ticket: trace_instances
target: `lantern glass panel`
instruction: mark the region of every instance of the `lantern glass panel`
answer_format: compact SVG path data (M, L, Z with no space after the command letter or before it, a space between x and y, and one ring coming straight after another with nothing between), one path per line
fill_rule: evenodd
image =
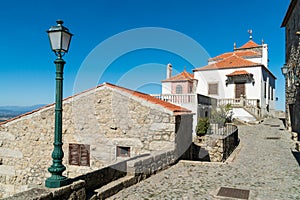
M61 50L65 52L68 52L70 42L71 38L71 35L70 34L66 32L62 32L62 43Z
M61 48L61 32L57 31L53 32L49 32L49 37L51 45L52 50L55 51L59 51Z

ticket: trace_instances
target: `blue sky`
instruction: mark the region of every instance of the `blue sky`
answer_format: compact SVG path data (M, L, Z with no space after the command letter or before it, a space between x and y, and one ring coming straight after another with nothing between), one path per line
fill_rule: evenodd
M68 54L64 56L66 62L64 74L64 97L70 96L76 91L75 85L80 70L85 63L92 62L88 57L103 43L116 35L128 30L146 27L163 28L182 34L200 44L208 55L213 57L224 52L232 51L234 41L239 47L249 40L247 30L252 28L254 41L260 44L262 39L269 45L269 68L277 78L277 109L284 109L284 80L280 70L285 61L284 30L280 26L289 3L287 0L258 0L231 0L227 1L221 0L212 1L196 0L177 1L165 0L123 0L65 1L12 0L0 2L0 18L2 29L0 33L0 49L1 55L0 76L0 88L1 92L0 106L9 105L23 105L46 104L54 102L55 81L55 67L53 63L55 56L51 51L46 31L51 25L55 25L57 19L62 19L73 34L70 50ZM98 83L86 79L79 90L88 88L104 81L119 84L149 93L159 93L158 81L165 77L165 65L171 61L176 71L182 71L185 66L190 73L195 66L185 58L163 49L135 49L125 54L121 54L107 66L101 66L104 70L98 77ZM205 64L207 57L199 55L199 65ZM122 48L122 43L115 42L111 48ZM97 54L100 65L105 55ZM135 39L126 41L128 45L135 43ZM130 85L137 81L139 85ZM180 46L180 41L173 43ZM90 68L90 74L94 73Z

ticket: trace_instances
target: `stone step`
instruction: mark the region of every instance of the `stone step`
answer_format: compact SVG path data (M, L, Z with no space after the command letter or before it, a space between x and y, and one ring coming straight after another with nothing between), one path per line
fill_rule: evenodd
M128 175L126 176L121 178L107 184L100 188L96 190L95 191L96 194L91 198L90 198L91 200L100 199L104 199L109 197L117 193L123 189L124 189L133 185L137 183L137 177Z

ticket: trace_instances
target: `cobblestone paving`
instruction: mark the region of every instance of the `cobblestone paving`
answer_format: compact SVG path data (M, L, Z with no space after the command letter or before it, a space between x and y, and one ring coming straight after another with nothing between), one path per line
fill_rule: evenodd
M291 153L292 143L289 132L283 130L283 126L281 121L277 119L267 119L262 124L251 126L239 126L239 136L241 140L240 152L236 156L233 162L220 164L214 163L181 162L164 171L160 172L141 182L116 194L108 199L202 199L231 199L229 198L222 198L216 195L220 187L227 187L250 190L250 195L249 199L268 200L277 200L300 199L300 168L297 161ZM280 125L280 127L273 127L270 125ZM280 139L275 139L273 137L280 137ZM273 139L266 139L268 137L272 137Z

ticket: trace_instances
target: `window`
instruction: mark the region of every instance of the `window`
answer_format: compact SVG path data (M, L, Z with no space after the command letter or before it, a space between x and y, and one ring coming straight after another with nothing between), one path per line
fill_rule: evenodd
M209 83L208 86L208 94L211 95L218 95L218 83Z
M127 147L117 146L117 150L116 154L117 152L117 157L130 157L130 147Z
M90 166L90 145L81 144L77 144L71 143L69 145L69 163L70 165L85 166Z
M177 85L176 88L176 94L182 94L182 86L181 85Z

